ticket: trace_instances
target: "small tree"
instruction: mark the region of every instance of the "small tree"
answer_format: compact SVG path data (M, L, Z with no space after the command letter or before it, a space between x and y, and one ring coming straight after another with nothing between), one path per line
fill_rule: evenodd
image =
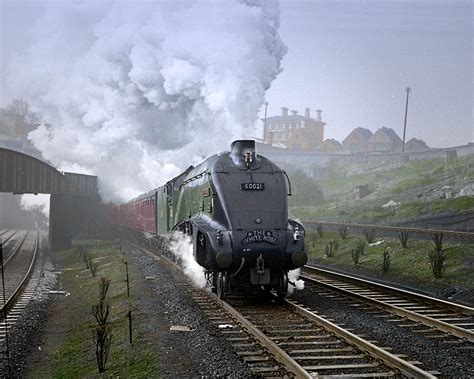
M407 246L409 234L407 231L401 231L399 234L399 238L402 248L407 248Z

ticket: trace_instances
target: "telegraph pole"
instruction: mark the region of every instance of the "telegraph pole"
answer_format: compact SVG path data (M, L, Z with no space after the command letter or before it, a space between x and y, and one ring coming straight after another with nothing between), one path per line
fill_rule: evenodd
M263 140L264 144L266 142L267 128L267 123L266 125L267 117L267 111L268 103L266 100L265 104L264 121L264 125Z
M407 92L406 101L405 116L404 123L403 138L402 153L406 152L405 151L405 140L406 134L407 116L408 109L409 93L411 92L411 88L410 87L406 87L406 94Z

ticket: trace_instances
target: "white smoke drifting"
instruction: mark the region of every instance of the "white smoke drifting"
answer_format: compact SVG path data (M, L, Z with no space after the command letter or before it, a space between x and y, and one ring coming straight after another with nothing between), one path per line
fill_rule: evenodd
M13 96L25 98L44 119L44 123L28 136L45 158L63 170L75 167L75 171L99 175L102 198L108 201L126 200L156 186L212 153L227 149L233 139L255 135L253 128L266 91L281 70L280 62L287 50L279 36L279 7L277 1L254 0L208 1L202 0L141 2L100 0L95 1L48 2L33 32L35 43L13 61L9 69L9 91Z
M44 215L46 219L49 219L50 204L49 199L50 201L50 195L44 194L32 195L34 194L25 194L20 196L20 204L23 209L28 211L33 210L38 210Z
M288 273L288 278L289 282L295 283L295 287L291 284L288 285L288 292L290 295L294 292L295 288L297 290L303 290L304 288L304 284L305 282L303 280L299 279L300 273L301 275L301 269L297 268L299 269L291 270Z
M172 254L179 259L185 273L197 287L204 288L207 283L204 272L204 268L199 265L194 258L193 251L193 245L190 236L180 232L176 231L169 236L168 247Z

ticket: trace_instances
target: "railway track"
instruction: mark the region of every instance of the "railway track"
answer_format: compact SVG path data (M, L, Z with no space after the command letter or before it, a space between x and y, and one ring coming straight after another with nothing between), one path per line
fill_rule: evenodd
M237 296L229 297L225 303L208 290L199 289L190 284L188 291L207 317L232 345L237 354L243 359L255 375L264 376L293 376L298 378L327 377L408 377L433 378L440 373L423 371L419 366L420 362L409 361L402 356L390 353L388 348L381 348L359 336L295 302L289 301L279 302L274 298L253 300ZM166 261L174 267L178 266L161 254L139 247L143 251L154 259L161 262Z
M373 307L399 317L391 322L398 322L401 327L410 327L418 333L423 333L426 337L434 339L446 339L449 335L474 344L474 308L446 301L409 291L404 290L316 267L304 266L302 278L321 289L323 294L338 293L353 299L360 305ZM420 326L428 327L420 330Z
M35 261L38 254L39 242L39 231L30 231L20 236L18 241L10 252L6 260L4 260L4 277L0 285L1 306L0 307L0 346L5 344L8 330L19 318L23 310L34 292L34 286L28 286L32 274ZM3 301L3 294L5 294L5 304Z

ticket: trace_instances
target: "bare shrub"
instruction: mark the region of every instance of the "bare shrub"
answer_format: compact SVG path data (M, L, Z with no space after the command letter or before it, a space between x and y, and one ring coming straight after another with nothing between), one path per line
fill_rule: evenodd
M409 234L407 231L401 231L399 234L399 238L402 248L407 248L407 246Z
M98 369L99 373L104 372L110 349L112 339L112 335L109 329L105 326L99 326L92 330L93 337L93 341L95 345L96 349L95 351Z
M110 280L106 279L103 277L101 277L101 280L99 284L99 299L102 303L105 299L110 285Z
M84 262L86 266L86 268L90 268L90 265L91 259L86 251L85 253L84 251L83 258Z
M443 249L443 236L444 238L443 232L435 232L432 236L433 241L435 245L435 249L436 251L441 252Z
M391 262L390 252L389 248L386 248L383 252L383 256L382 269L383 273L387 273L389 271Z
M89 266L92 276L95 277L97 272L98 267L98 263L92 261L94 260L90 259Z
M318 224L316 228L317 232L320 238L321 237L323 236L323 226L322 224Z
M106 325L109 316L110 310L110 306L103 301L101 301L97 304L92 307L92 312L99 326L103 326Z
M359 240L356 247L351 249L351 255L355 265L359 263L360 254L361 256L364 252L365 248L365 242Z
M444 270L444 265L446 257L446 253L442 250L438 250L435 248L429 253L429 257L432 270L434 277L437 279L441 278Z
M364 234L368 243L373 243L375 238L375 230L373 229L369 229L364 231Z
M337 240L333 240L326 244L325 251L325 253L328 258L333 256L336 251L337 253L337 251L339 247L339 243Z
M346 226L342 226L338 228L338 231L342 239L345 240L347 238L348 232L348 227Z

